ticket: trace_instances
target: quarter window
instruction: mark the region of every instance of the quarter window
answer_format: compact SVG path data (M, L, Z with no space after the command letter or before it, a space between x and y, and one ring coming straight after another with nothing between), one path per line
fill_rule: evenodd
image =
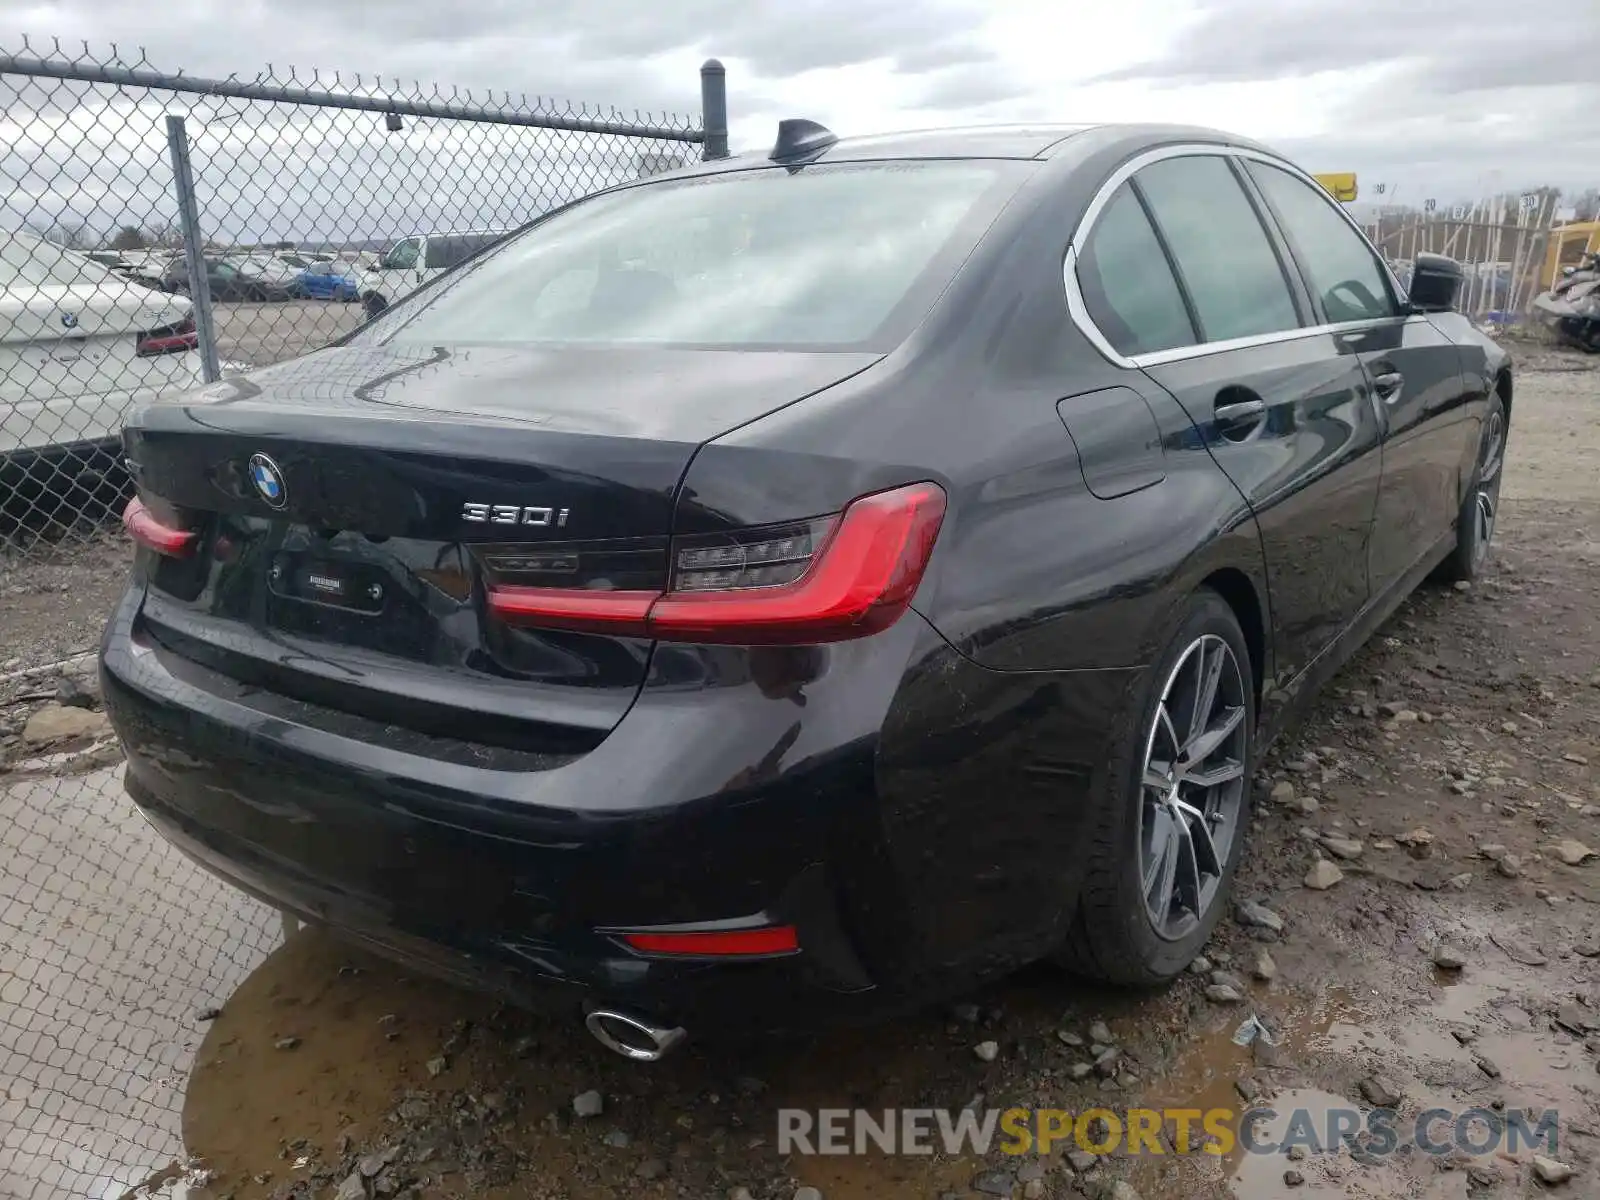
M1194 309L1204 341L1222 341L1295 329L1301 324L1281 262L1249 199L1223 156L1197 155L1159 161L1138 172L1135 179L1165 240Z
M1130 356L1195 344L1196 336L1180 291L1159 242L1139 201L1126 183L1117 190L1096 221L1084 245L1077 267L1079 286L1090 319L1119 353Z
M1364 239L1347 222L1324 193L1289 172L1264 163L1252 162L1248 168L1275 210L1313 290L1317 293L1328 320L1334 323L1382 318L1396 315L1390 290L1375 256Z

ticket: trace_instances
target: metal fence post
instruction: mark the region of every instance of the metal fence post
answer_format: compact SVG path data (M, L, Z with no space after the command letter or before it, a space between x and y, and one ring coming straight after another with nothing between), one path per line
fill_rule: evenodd
M729 158L725 68L719 60L713 58L706 61L701 68L702 113L703 117L703 161Z
M179 218L184 245L191 299L204 379L208 384L220 379L220 365L214 328L210 293L203 255L204 242L201 235L184 117L169 114L166 118L169 148L174 177Z

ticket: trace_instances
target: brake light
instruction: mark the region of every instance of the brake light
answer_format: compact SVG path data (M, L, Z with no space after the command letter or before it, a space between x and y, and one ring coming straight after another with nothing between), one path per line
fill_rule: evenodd
M731 644L812 644L866 636L890 627L908 608L925 572L945 511L945 492L934 483L920 483L857 498L838 515L729 537L674 539L672 578L668 590L611 591L494 584L486 591L489 613L512 624L688 642Z
M644 953L662 955L682 955L702 957L739 957L766 956L795 953L799 949L796 929L791 926L767 926L755 928L720 930L632 932L619 935L622 941L631 948Z
M198 348L198 337L192 311L181 320L173 324L136 334L136 356L145 357L182 352Z
M194 531L181 529L165 524L156 518L138 497L133 497L125 508L122 519L125 529L136 543L167 557L184 558L193 553L197 536Z

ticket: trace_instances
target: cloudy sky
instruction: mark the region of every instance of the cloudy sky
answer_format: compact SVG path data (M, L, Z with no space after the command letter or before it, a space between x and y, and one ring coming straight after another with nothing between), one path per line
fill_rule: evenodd
M1463 199L1488 190L1551 183L1571 188L1600 184L1600 8L1585 0L1540 9L1494 0L1123 0L1088 5L1032 0L476 0L456 6L433 0L72 0L37 4L0 0L0 47L13 53L20 32L147 48L156 66L198 74L255 73L263 65L338 68L480 89L509 89L641 109L696 110L698 63L712 53L727 63L734 148L765 146L778 116L809 115L844 133L1006 120L1182 120L1217 125L1259 137L1290 153L1311 170L1358 170L1364 186L1386 181L1399 198Z

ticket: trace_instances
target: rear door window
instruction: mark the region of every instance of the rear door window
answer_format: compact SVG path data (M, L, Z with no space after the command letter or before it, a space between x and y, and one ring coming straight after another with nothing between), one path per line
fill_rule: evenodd
M1165 240L1200 323L1203 341L1215 342L1292 330L1301 324L1284 267L1252 203L1225 158L1215 155L1197 155L1160 160L1137 172L1135 179Z
M1077 272L1079 286L1089 317L1117 352L1130 356L1190 345L1197 339L1179 288L1159 242L1137 196L1126 183L1119 187L1092 227L1079 258Z
M1278 167L1253 160L1247 167L1276 213L1300 263L1330 322L1370 320L1396 316L1396 309L1385 274L1369 244L1334 207L1334 202L1326 193Z

